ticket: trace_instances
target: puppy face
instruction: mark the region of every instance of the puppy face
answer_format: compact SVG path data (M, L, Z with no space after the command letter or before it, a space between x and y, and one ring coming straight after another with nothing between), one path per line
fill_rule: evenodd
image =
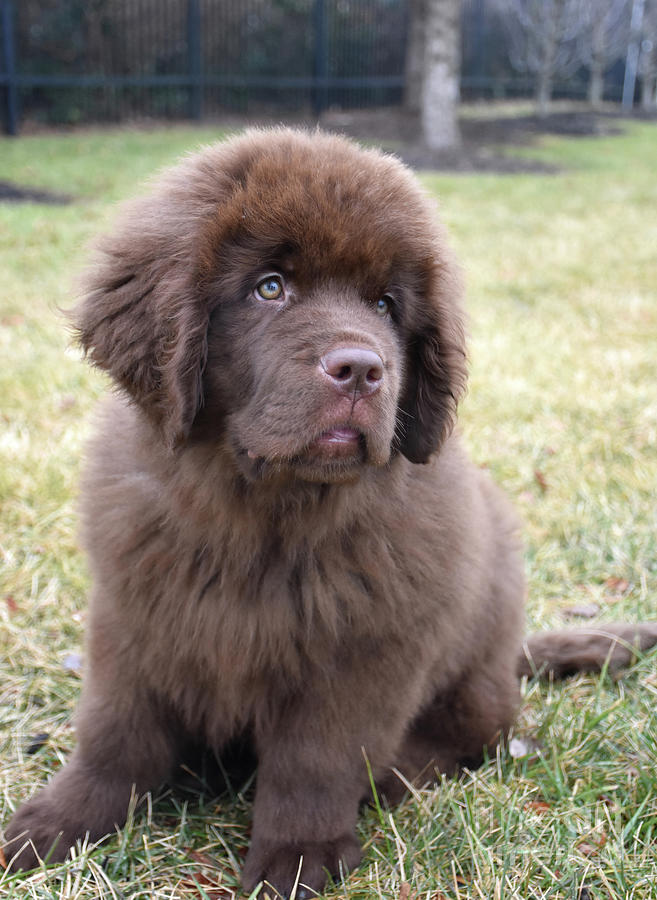
M282 130L254 132L190 158L163 178L154 193L129 210L115 236L101 246L101 260L90 276L88 295L77 316L81 342L95 363L108 370L173 446L200 440L226 442L245 478L284 477L323 482L351 480L367 466L384 466L399 451L415 462L425 462L448 433L465 380L463 337L458 302L458 277L427 202L411 174L394 160L335 137Z
M210 322L206 376L206 409L200 414L198 426L205 438L215 426L225 434L245 475L251 479L286 474L307 480L334 481L353 477L363 465L383 465L388 461L393 445L402 366L402 351L392 318L392 300L381 294L379 306L370 307L349 282L321 281L305 283L302 261L285 264L281 261L266 274L246 275L250 290L226 297L216 307ZM215 410L224 406L224 414L217 416Z

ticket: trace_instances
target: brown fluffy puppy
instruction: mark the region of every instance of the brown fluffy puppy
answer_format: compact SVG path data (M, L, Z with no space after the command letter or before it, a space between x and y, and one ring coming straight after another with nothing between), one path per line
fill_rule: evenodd
M202 742L219 753L237 737L248 740L259 758L252 841L242 880L247 891L263 879L288 895L303 857L300 883L320 891L327 875L357 865L361 854L355 832L358 806L369 791L365 753L380 789L391 799L402 793L392 766L412 780L474 764L511 724L516 708L523 622L523 580L513 517L488 478L468 461L451 429L467 377L458 275L429 202L410 173L399 162L336 137L274 130L256 131L188 158L161 178L151 195L129 207L114 235L102 242L76 321L83 348L121 389L105 406L83 485L84 534L93 574L86 671L73 756L51 783L18 811L6 833L17 864L28 868L55 846L51 859L60 859L85 832L96 840L124 821L132 791L142 794L167 779L189 739ZM538 665L555 659L559 671L602 663L612 641L594 635L535 643ZM644 646L657 638L657 629L639 635Z

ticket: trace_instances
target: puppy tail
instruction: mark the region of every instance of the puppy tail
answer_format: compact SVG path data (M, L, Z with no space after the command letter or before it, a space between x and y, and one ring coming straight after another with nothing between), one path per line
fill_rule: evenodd
M530 676L539 675L543 677L552 676L560 678L580 672L597 672L606 666L612 672L629 665L637 654L647 650L657 644L657 623L645 623L636 624L606 623L596 626L546 632L528 636L525 640L518 659L518 676Z

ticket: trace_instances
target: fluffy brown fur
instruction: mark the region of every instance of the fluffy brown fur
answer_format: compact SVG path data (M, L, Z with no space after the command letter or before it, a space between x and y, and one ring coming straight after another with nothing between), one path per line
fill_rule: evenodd
M87 832L95 841L124 821L132 791L144 794L169 776L190 739L221 753L236 737L248 741L259 759L252 840L242 879L247 891L263 880L289 895L302 857L301 882L317 892L327 876L357 865L361 854L354 830L359 806L369 791L365 752L380 790L393 800L403 792L392 767L414 781L476 763L511 724L518 697L518 672L531 670L522 647L523 578L512 514L488 478L467 460L451 427L467 378L458 274L427 198L400 162L330 135L258 130L186 159L126 212L114 234L102 242L75 320L81 342L92 362L109 372L120 390L105 406L83 485L84 535L93 575L84 690L77 718L77 746L69 763L11 821L6 836L18 866L30 867L55 844L51 859L59 859ZM549 665L565 641L559 640L527 647L537 666ZM598 667L621 634L598 640L590 656ZM581 667L581 637L559 663Z

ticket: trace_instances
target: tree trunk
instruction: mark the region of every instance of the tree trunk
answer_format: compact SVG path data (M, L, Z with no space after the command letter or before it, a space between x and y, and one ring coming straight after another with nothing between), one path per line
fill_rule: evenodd
M591 20L591 52L590 75L588 90L588 96L589 104L594 108L598 108L602 105L604 89L605 45L605 19L601 8L594 8Z
M646 36L642 42L639 63L639 75L641 83L641 108L648 111L655 109L657 102L656 92L657 88L657 4L649 7L649 14L644 21L645 32Z
M649 75L643 76L641 83L641 106L643 110L650 111L657 108L657 73Z
M550 106L559 40L559 32L565 0L557 0L549 9L549 14L545 20L540 39L540 50L538 64L536 91L536 107L537 115L542 118L548 115Z
M546 117L549 112L552 89L552 78L550 72L546 69L538 73L536 89L536 107L537 115L542 118Z
M596 109L601 107L603 101L604 87L604 73L603 66L599 60L594 59L591 63L588 90L588 97L589 105Z
M404 106L409 113L419 116L421 110L424 73L426 0L409 0L408 8L409 12L409 19L407 45L405 63L405 77Z
M461 143L457 115L459 92L460 57L460 19L461 5L460 0L426 0L424 73L422 97L422 131L424 143L432 150L444 150L456 148Z

